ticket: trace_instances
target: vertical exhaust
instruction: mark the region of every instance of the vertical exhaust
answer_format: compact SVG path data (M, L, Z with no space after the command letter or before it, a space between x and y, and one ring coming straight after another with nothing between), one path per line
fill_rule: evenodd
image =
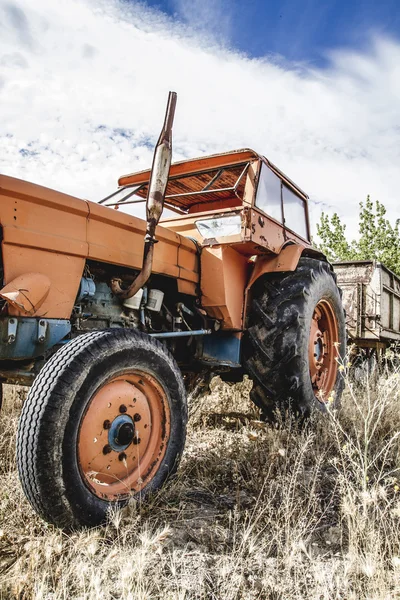
M121 279L111 279L111 287L113 293L123 300L130 298L136 294L146 283L151 275L152 269L155 239L155 233L156 227L162 215L172 156L172 130L177 98L176 92L169 92L168 101L162 130L155 148L146 202L146 234L144 240L144 248L142 268L139 274L129 288L125 289L120 287Z

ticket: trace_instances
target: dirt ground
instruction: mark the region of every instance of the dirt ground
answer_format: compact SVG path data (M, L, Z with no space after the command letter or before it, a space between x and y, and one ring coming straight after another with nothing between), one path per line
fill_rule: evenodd
M300 599L386 600L400 598L400 371L390 368L378 378L362 373L353 384L349 379L340 411L314 417L309 425L301 430L290 420L274 426L260 422L258 411L249 400L250 380L232 386L214 378L211 393L190 404L190 418L186 448L177 476L146 504L134 504L111 516L107 527L66 534L40 521L25 500L16 474L14 444L18 415L24 396L24 389L8 387L0 422L0 599L132 599Z

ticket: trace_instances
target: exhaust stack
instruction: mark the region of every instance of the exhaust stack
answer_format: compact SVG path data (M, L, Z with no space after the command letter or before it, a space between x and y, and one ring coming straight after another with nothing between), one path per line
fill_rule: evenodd
M169 92L168 101L162 130L155 149L152 166L146 202L146 218L147 222L143 258L142 269L139 274L129 288L125 289L121 288L121 279L111 279L111 289L120 299L125 300L135 295L146 283L151 275L152 269L155 239L155 233L156 227L162 215L172 156L172 128L174 117L177 98L176 92Z

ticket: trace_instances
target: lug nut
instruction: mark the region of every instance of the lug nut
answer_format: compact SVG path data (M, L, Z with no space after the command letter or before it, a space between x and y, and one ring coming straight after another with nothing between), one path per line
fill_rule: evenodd
M111 422L109 420L105 420L103 424L103 429L107 430L111 428Z
M112 452L112 449L110 445L108 444L103 447L103 453L104 455L108 454Z
M121 462L125 460L126 460L127 456L124 452L121 452L118 457L119 461L121 461Z
M133 440L133 444L136 445L140 444L141 440L140 438L134 438Z
M127 408L123 403L119 408L120 413L125 413L127 412Z
M139 413L135 413L133 419L136 423L137 422L141 420L141 415Z

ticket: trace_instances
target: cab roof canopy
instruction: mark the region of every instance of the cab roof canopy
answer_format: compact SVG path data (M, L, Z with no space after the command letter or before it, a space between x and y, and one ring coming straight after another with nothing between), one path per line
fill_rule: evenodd
M165 205L180 213L185 213L200 210L207 210L207 204L219 201L229 201L229 205L237 205L242 203L247 170L253 161L264 158L253 150L247 148L178 162L171 164L165 199ZM118 183L121 187L118 191L104 199L101 204L114 197L112 206L119 204L131 203L146 200L151 169L119 177ZM272 164L264 159L273 170L301 196L307 198L306 194L302 191ZM119 200L115 197L124 194Z

